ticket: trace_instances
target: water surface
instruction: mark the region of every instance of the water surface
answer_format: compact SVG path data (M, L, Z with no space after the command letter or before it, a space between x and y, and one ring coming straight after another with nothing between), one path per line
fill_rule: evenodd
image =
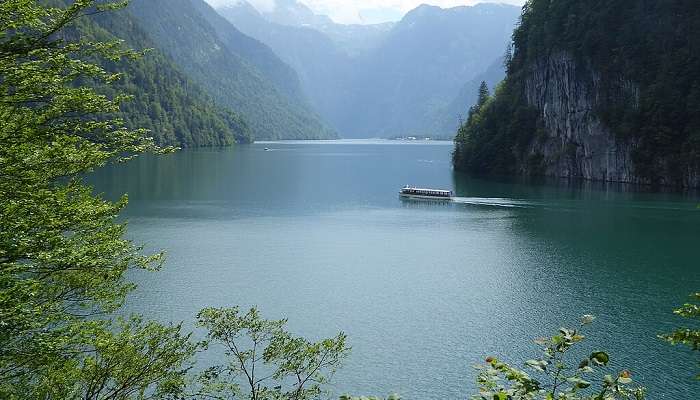
M155 249L166 249L170 257L166 269L156 274L139 273L132 276L141 286L129 299L128 308L161 320L192 321L197 311L205 306L258 305L268 318L288 317L290 330L314 338L347 332L353 349L351 358L335 379L335 393L382 395L395 392L407 399L464 399L475 391L473 366L489 354L517 363L538 355L530 339L548 334L588 312L599 317L588 333L587 349L609 349L616 367L627 367L650 388L650 398L694 399L700 388L691 378L697 366L691 352L665 345L655 336L684 322L671 314L671 310L700 288L700 212L697 198L688 195L644 193L614 185L525 183L473 179L453 173L450 164L450 143L410 143L373 141L263 143L220 150L190 150L163 157L145 157L121 166L107 168L90 177L100 191L113 198L128 191L130 203L126 211L131 237ZM461 197L453 204L402 202L396 192L405 184L452 189Z

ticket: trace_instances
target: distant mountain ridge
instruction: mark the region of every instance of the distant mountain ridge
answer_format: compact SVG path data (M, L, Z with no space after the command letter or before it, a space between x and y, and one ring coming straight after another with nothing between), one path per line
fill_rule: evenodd
M264 16L271 22L291 26L310 26L314 27L332 24L334 23L327 15L319 15L315 13L307 6L295 0L274 0L275 5L271 11L263 12Z
M444 134L449 132L436 132L432 118L438 110L445 108L456 98L462 86L487 69L496 60L502 57L520 12L519 7L491 4L474 5L444 9L439 7L423 5L408 13L393 29L381 45L359 59L350 87L358 88L341 107L357 110L364 118L357 120L347 115L345 120L335 121L341 131L357 136L375 132L383 136L407 134L417 135Z
M245 1L217 8L218 12L243 32L266 44L298 73L304 90L319 113L344 137L364 137L416 135L443 135L452 132L459 115L452 112L454 103L460 96L460 88L484 72L503 55L520 12L520 7L496 4L484 4L446 9L424 5L412 10L399 23L368 26L339 25L322 16L317 16L307 7L295 0L278 0L274 10L261 12ZM470 104L464 104L463 109L467 110ZM442 117L446 121L434 121Z
M334 43L340 51L353 55L372 48L384 38L395 24L390 22L386 23L365 25L355 24L346 25L336 23L327 16L314 14L312 10L303 4L295 0L276 0L276 7L271 11L260 10L245 0L239 0L228 3L224 3L215 9L227 18L233 25L244 33L254 37L271 47L280 57L284 58L275 48L279 47L279 41L284 40L284 35L295 31L295 29L319 32L324 35ZM311 47L313 43L307 42Z
M275 7L270 11L258 11L264 19L271 23L288 26L314 29L326 35L338 45L342 50L354 55L361 51L370 49L388 33L395 24L391 22L376 24L341 24L334 22L329 16L317 14L307 6L296 0L275 0ZM240 0L238 6L253 7L244 0Z

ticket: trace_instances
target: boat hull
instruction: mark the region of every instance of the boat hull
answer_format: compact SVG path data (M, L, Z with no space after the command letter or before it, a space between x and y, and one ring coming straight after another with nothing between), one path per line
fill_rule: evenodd
M448 202L453 201L453 197L443 197L433 196L417 195L400 193L399 196L401 199L408 200L416 200L431 201Z

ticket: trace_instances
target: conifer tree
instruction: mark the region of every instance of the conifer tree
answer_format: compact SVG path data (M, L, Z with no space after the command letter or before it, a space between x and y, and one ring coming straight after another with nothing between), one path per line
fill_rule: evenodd
M478 98L477 102L477 106L479 109L488 101L491 96L488 86L485 81L482 81L479 88Z

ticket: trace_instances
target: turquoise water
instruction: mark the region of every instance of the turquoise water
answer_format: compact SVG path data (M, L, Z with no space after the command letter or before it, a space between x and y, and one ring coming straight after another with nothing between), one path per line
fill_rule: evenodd
M412 143L372 141L262 143L221 150L190 150L167 156L146 158L100 171L90 178L99 191L113 198L128 191L130 202L127 212L130 236L154 249L167 249L170 258L164 271L155 274L137 273L131 277L140 284L126 307L161 320L192 321L197 311L205 306L258 305L268 318L287 317L291 331L314 338L334 335L339 329L348 333L353 355L334 379L334 392L373 395L399 393L406 399L465 399L475 391L473 365L491 354L517 363L538 355L530 339L545 335L589 312L599 317L588 333L587 349L609 349L614 365L631 369L635 378L649 387L651 399L696 399L700 385L692 380L698 358L684 349L667 346L655 336L684 322L670 312L692 292L700 290L700 200L692 195L645 193L614 185L512 182L461 177L450 169L450 143ZM460 197L454 204L401 201L396 193L405 184L451 189Z

